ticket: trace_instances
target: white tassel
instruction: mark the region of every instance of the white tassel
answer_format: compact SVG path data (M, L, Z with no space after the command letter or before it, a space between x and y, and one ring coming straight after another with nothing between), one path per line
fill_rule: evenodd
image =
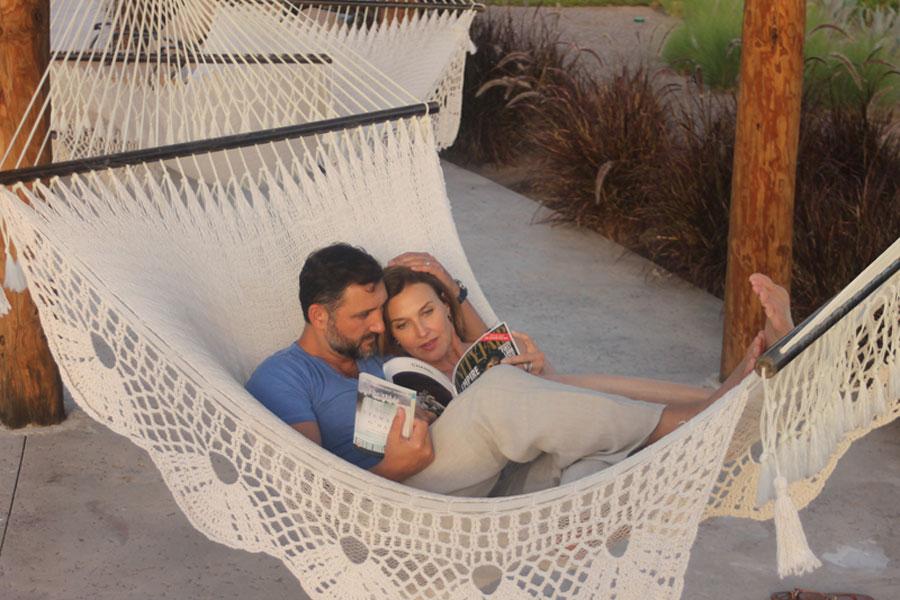
M757 490L756 507L762 507L772 498L773 492L772 488L773 484L773 469L772 460L768 453L763 452L760 457L760 472L757 485Z
M777 542L777 561L778 571L781 578L791 575L801 575L812 571L821 566L820 562L810 549L800 521L798 512L791 499L788 488L787 480L779 475L774 482L776 497L774 512L774 518Z
M8 314L12 308L6 295L5 291L0 286L0 318L1 318Z
M808 463L805 477L810 477L818 473L824 466L827 462L833 448L828 445L823 439L823 435L820 429L831 427L826 420L820 427L816 427L812 430L810 438Z
M5 273L5 277L3 283L3 287L13 292L19 293L24 291L27 287L27 281L24 273L18 262L12 258L8 250L6 254Z

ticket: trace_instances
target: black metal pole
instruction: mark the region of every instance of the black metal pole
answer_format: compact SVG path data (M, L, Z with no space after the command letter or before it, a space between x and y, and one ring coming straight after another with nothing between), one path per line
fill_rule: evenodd
M435 101L427 104L418 104L290 126L152 148L54 163L48 165L10 170L0 172L0 185L9 185L54 177L59 177L92 171L109 169L155 161L165 160L240 148L325 133L334 132L361 126L430 114L439 113L439 106Z
M880 273L865 286L835 310L825 319L801 338L798 342L785 351L784 348L793 341L804 326L816 319L828 303L822 306L760 357L756 365L756 370L761 376L769 378L775 375L820 337L900 270L900 258L893 261L884 271Z
M287 0L291 4L296 6L333 7L390 8L407 9L463 11L472 10L479 12L485 11L485 5L480 3L467 3L455 4L436 2L428 2L416 1L407 3L395 1L363 0Z
M101 62L105 64L122 63L152 63L158 66L163 66L172 60L177 64L226 64L230 65L257 64L267 65L272 64L332 64L332 59L329 55L322 53L292 54L218 54L175 52L151 53L121 53L110 54L99 51L83 51L71 50L54 52L53 61L82 62Z

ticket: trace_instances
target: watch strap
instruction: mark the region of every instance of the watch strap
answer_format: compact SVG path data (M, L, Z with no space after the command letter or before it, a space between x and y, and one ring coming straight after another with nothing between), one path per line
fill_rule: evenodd
M458 304L464 303L468 296L468 289L460 280L456 279L455 281L459 288L459 293L457 299Z

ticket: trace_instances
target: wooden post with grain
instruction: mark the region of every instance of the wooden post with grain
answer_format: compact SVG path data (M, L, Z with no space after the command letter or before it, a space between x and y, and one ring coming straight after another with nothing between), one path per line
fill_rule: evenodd
M0 317L0 422L11 428L18 428L29 424L48 425L60 422L65 418L60 375L50 353L38 317L37 310L28 292L16 293L4 290L13 308L5 317ZM49 60L49 32L50 0L0 0L0 157L5 153L35 91L38 87ZM49 128L49 112L37 126L31 147L26 150L21 166L31 166L51 161L49 146L37 156ZM19 136L7 162L0 165L0 171L14 168L27 136ZM6 255L0 238L0 282L4 278ZM38 102L42 103L48 91L45 87ZM27 132L34 124L33 119L25 126Z
M765 317L748 283L748 276L755 272L766 273L777 283L789 289L792 260L793 216L803 70L803 45L805 22L805 0L746 0L742 39L738 108L730 216L721 375L723 379L739 364L752 339L763 328Z

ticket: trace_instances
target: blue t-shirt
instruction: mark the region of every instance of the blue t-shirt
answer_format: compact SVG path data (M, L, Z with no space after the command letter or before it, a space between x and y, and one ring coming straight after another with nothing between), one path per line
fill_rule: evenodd
M344 376L323 360L308 354L295 342L288 347L275 353L259 365L245 386L248 391L267 408L288 424L315 421L320 429L323 447L338 456L364 469L369 469L381 461L378 456L364 452L353 445L353 438L357 397L358 379ZM357 361L358 370L383 378L383 358L374 357Z

